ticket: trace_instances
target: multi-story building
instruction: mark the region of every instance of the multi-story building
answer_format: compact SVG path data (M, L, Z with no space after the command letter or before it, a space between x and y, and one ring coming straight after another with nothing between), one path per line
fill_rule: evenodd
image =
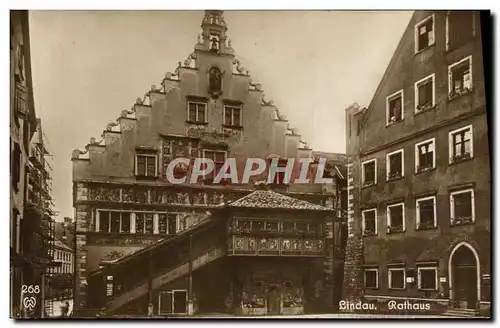
M51 195L52 185L52 169L49 163L50 155L47 149L45 137L42 128L41 119L37 118L33 136L32 136L29 149L29 161L26 166L28 171L27 196L25 206L24 218L21 225L21 230L23 254L29 259L30 264L24 273L24 284L27 286L39 286L41 292L34 296L39 298L33 314L43 316L45 309L40 305L45 304L45 296L50 290L50 281L49 276L53 269L52 254L53 254L55 222L52 217L54 213Z
M344 291L346 299L362 297L368 300L405 300L428 302L435 311L448 307L476 309L490 307L491 241L490 160L484 73L482 29L488 18L475 11L416 11L406 29L368 108L361 108L356 104L348 108L346 114L348 169L348 234Z
M29 286L31 291L37 290L36 297L41 296L42 281L40 280L48 254L48 239L38 240L39 231L43 230L40 225L41 221L48 224L47 229L50 230L50 223L46 220L39 221L33 210L40 208L43 199L38 196L47 191L43 186L47 178L44 174L44 165L39 162L43 156L38 156L33 151L34 146L31 140L38 137L37 132L40 122L36 118L33 96L33 88L31 72L31 59L28 12L15 10L10 12L10 101L11 105L10 116L10 127L11 163L10 167L11 185L10 201L12 210L11 215L10 233L11 255L11 309L13 317L28 316L22 304L22 298L28 294L27 290ZM28 315L43 316L42 308L38 306Z
M55 240L54 245L54 251L53 260L56 264L53 271L54 274L58 274L62 273L67 274L73 274L74 250L60 240Z
M333 309L333 300L339 298L341 285L333 276L343 266L339 233L342 229L343 212L338 209L342 196L347 197L345 186L345 154L314 154L272 102L265 99L261 85L251 80L248 72L237 58L226 35L227 27L222 11L206 11L201 26L201 32L192 54L171 73L166 74L159 87L154 86L128 110L124 110L116 121L108 124L100 142L93 137L84 151L76 150L72 154L76 229L76 276L75 315L80 316L103 309L108 314L131 313L168 315L210 311L238 312L243 314L298 313ZM242 168L248 159L256 158L284 169L290 157L295 162L302 158L310 158L309 183L300 184L286 183L287 174L279 172L269 184L261 184L258 191L254 185L267 178L270 169L242 183L243 168L238 170L238 183L226 180L216 184L217 174L210 174L190 182L173 183L166 178L185 179L193 162L175 165L170 172L169 165L180 158L208 158L213 160L216 171L221 171L226 159L235 159L236 167ZM327 167L322 177L334 179L330 184L317 184L312 180L321 167ZM295 165L290 175L298 177L299 167Z

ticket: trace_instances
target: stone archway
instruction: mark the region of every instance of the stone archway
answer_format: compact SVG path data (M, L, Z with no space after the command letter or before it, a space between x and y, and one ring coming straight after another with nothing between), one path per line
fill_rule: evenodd
M469 244L465 242L461 242L454 247L450 255L448 264L450 295L450 299L455 301L455 305L462 308L476 308L477 303L480 299L481 295L480 284L480 263L478 255L475 249Z

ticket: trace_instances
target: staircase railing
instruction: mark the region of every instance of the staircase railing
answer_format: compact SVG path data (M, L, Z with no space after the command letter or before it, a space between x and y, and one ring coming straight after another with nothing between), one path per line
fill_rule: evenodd
M108 312L114 311L115 310L129 302L141 296L145 295L148 291L149 283L146 281L135 288L117 296L110 300L108 302L106 307ZM163 273L158 275L152 279L152 290L156 289L183 276L187 275L189 271L189 260L186 260L173 269L168 269ZM192 269L195 270L223 256L225 253L222 248L212 248L207 252L203 253L193 260L192 265Z

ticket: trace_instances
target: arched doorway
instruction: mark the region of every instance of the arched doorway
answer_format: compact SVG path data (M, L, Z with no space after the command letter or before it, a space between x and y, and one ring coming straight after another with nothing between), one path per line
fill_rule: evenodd
M456 306L463 308L476 308L477 302L480 298L480 265L477 253L472 246L467 243L463 242L457 245L450 254L449 263L450 299L456 300Z

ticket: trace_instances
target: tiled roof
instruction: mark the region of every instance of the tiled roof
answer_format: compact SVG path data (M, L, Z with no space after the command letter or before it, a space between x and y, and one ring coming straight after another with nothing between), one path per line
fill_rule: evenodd
M57 248L72 252L74 250L59 240L55 240L54 245Z
M327 211L331 209L305 201L287 196L270 190L257 190L248 195L241 198L227 205L230 207L261 208L274 209L303 210L312 210Z

